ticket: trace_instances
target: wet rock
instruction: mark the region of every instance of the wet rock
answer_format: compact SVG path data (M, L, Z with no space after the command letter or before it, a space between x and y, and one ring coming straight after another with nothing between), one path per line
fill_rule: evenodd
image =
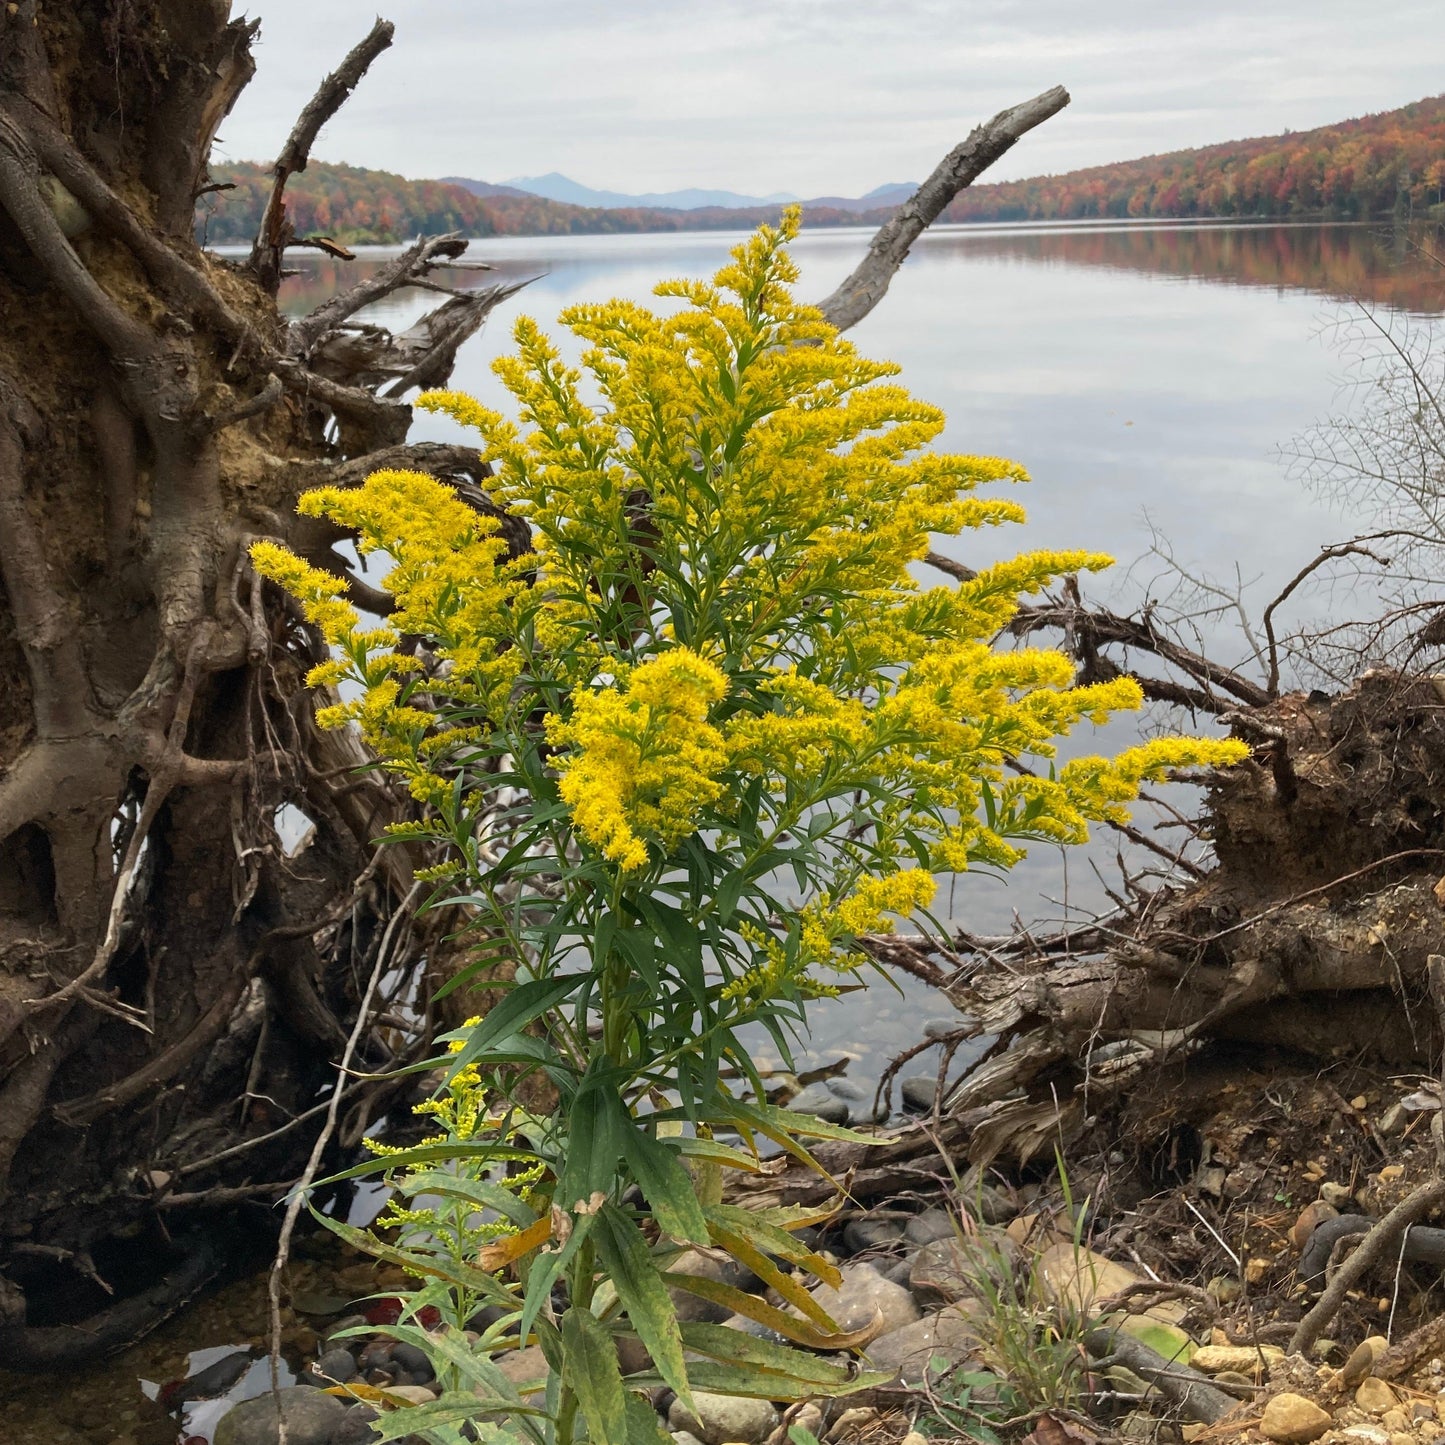
M842 1268L842 1288L837 1290L827 1285L819 1285L810 1293L845 1333L868 1327L877 1315L881 1315L885 1334L903 1327L920 1318L920 1310L909 1290L885 1278L869 1263L854 1263Z
M1356 1390L1354 1396L1354 1402L1360 1409L1373 1414L1382 1414L1396 1407L1399 1402L1395 1393L1387 1383L1377 1378L1370 1376L1363 1380Z
M320 1384L342 1384L357 1378L359 1374L356 1359L349 1350L335 1347L326 1350L311 1366L309 1372Z
M1306 1445L1327 1431L1331 1424L1331 1416L1316 1403L1300 1395L1286 1392L1275 1396L1266 1404L1260 1424L1260 1428L1265 1437L1282 1445Z
M343 1420L330 1439L329 1445L371 1445L381 1437L371 1424L380 1417L374 1408L364 1403L358 1403L348 1408Z
M937 1076L912 1076L902 1080L900 1084L900 1095L903 1107L908 1111L924 1113L932 1110L937 1091Z
M768 1326L741 1314L734 1314L721 1322L723 1327L734 1329L758 1339L781 1345L789 1345L789 1341Z
M869 1368L892 1371L906 1385L915 1387L923 1384L926 1376L935 1380L969 1357L978 1347L977 1306L972 1302L947 1306L881 1337L868 1347L866 1357Z
M939 1240L955 1238L958 1230L957 1221L947 1210L940 1208L931 1208L909 1220L904 1230L905 1238L916 1245L927 1245Z
M241 1350L230 1353L186 1378L172 1396L173 1401L210 1399L224 1394L244 1376L250 1367L254 1357L250 1351Z
M788 1108L795 1112L810 1114L828 1123L845 1124L849 1116L848 1102L834 1096L824 1084L811 1084L804 1089L789 1103Z
M959 1016L936 1016L926 1019L923 1025L923 1033L925 1037L932 1039L940 1038L957 1031L966 1022Z
M981 1279L999 1283L1011 1272L1017 1256L1017 1246L1004 1232L994 1227L988 1227L977 1237L940 1239L921 1248L910 1271L910 1287L921 1303L946 1304L977 1296Z
M401 1342L394 1345L392 1349L392 1360L406 1370L417 1383L425 1383L436 1375L431 1361L423 1349L413 1344Z
M834 1096L849 1102L863 1102L867 1097L867 1093L863 1087L845 1077L838 1077L826 1081L826 1087Z
M777 1414L770 1402L738 1397L718 1395L702 1391L693 1391L696 1414L679 1399L673 1401L668 1413L668 1426L675 1431L688 1431L706 1445L753 1445L766 1439L778 1422Z
M306 1387L292 1386L239 1403L221 1418L214 1435L214 1445L278 1445L281 1423L285 1424L287 1445L327 1445L345 1420L349 1409L340 1399Z
M866 1217L848 1222L843 1233L843 1245L852 1254L860 1254L870 1250L887 1250L896 1245L903 1239L906 1229L903 1219Z

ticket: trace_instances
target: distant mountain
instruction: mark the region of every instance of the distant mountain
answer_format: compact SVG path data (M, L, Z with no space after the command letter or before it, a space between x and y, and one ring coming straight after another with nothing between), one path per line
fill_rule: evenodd
M515 197L533 193L504 184L495 184L459 176L446 176L440 178L441 183L457 186L478 197L510 196Z
M790 193L775 193L760 197L745 195L725 190L690 188L667 192L632 194L587 187L557 172L552 172L542 176L514 178L505 183L505 188L561 202L588 207L615 208L659 208L689 210L711 207L738 209L792 202L798 198ZM478 183L462 181L469 188Z

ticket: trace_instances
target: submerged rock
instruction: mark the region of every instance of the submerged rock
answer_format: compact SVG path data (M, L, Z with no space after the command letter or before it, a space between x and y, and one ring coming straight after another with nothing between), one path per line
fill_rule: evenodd
M327 1445L346 1419L349 1409L341 1400L315 1389L302 1386L290 1386L240 1403L221 1418L214 1435L214 1445L279 1445L281 1422L285 1422L287 1445Z

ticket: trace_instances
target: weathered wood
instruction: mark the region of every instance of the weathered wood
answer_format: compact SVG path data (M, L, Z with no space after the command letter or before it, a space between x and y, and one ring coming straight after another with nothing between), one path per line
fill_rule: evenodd
M930 176L878 232L861 264L819 305L827 319L841 331L853 327L878 304L916 239L934 222L956 195L1013 147L1022 136L1064 108L1071 98L1061 85L1003 111L975 129L941 161Z

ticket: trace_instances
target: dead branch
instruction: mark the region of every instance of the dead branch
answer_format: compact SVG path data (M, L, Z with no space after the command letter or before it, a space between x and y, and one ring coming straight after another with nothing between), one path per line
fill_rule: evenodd
M310 150L322 126L339 110L377 56L391 45L395 31L392 23L378 18L369 34L347 55L338 69L327 76L299 117L274 165L274 182L247 265L261 283L273 296L279 287L283 252L295 237L285 213L284 190L290 175L306 170Z
M879 303L914 242L958 194L1017 143L1022 136L1064 108L1071 99L1061 85L1001 112L977 128L949 153L917 191L876 234L863 261L820 306L826 318L841 331L856 325Z
M1186 1419L1212 1425L1234 1409L1239 1402L1220 1390L1204 1375L1177 1362L1171 1362L1139 1341L1108 1324L1096 1324L1085 1334L1085 1345L1095 1358L1108 1358L1149 1382L1176 1406Z

